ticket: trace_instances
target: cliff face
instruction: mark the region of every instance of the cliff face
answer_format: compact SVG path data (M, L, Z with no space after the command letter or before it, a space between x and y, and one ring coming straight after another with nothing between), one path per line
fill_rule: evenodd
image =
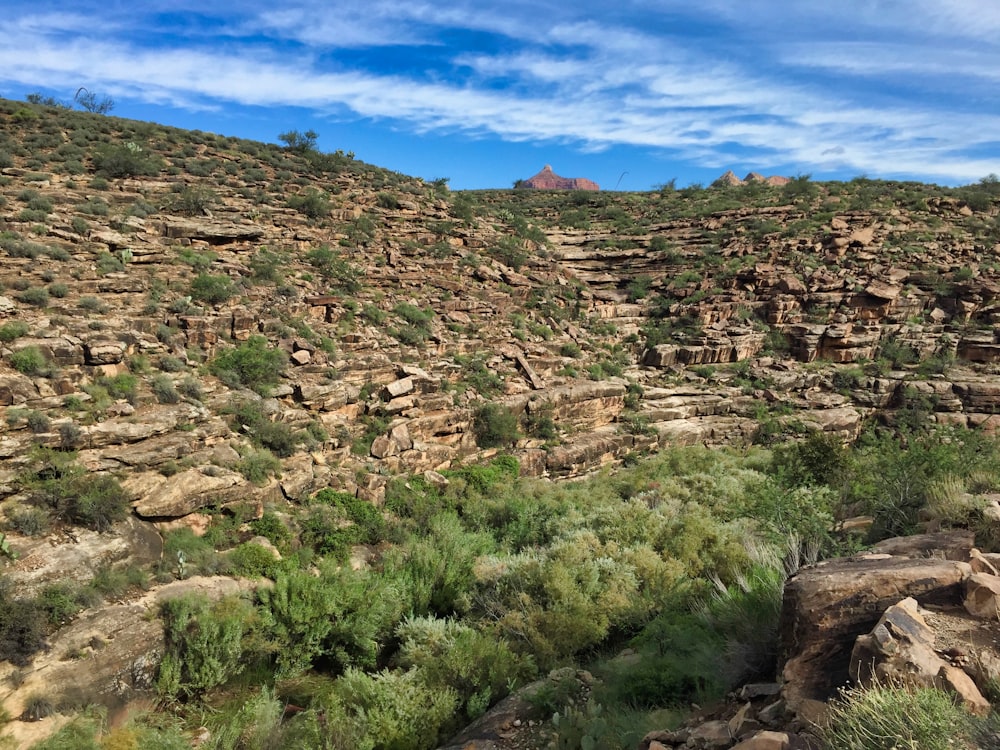
M596 191L600 189L597 183L585 178L564 178L555 174L550 165L546 165L543 169L534 176L520 183L522 187L541 190L579 190Z

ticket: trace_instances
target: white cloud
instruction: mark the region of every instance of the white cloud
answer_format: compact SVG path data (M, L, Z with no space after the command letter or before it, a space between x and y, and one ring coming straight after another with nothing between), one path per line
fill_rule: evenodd
M988 145L1000 122L993 114L939 111L930 97L882 109L871 107L847 82L833 91L813 84L801 72L813 67L884 82L884 73L953 76L953 92L994 96L1000 65L978 66L976 54L956 44L930 55L899 37L891 46L881 41L817 41L816 22L834 26L841 15L817 6L753 1L738 48L654 32L655 21L683 10L680 3L656 2L647 28L639 29L607 20L580 20L587 13L600 15L600 6L575 8L553 3L511 3L501 12L459 2L398 4L375 0L370 2L294 3L253 16L241 6L225 23L226 45L142 47L146 18L129 25L125 14L109 17L108 34L90 38L87 18L76 13L16 14L0 22L4 38L19 38L18 48L0 48L0 80L63 89L91 80L113 93L190 108L226 105L299 106L399 121L418 131L444 130L496 135L509 140L557 140L592 151L623 144L669 151L711 167L743 160L761 166L797 164L802 172L833 168L880 174L923 174L937 179L968 180L998 170L995 161L962 157L962 151ZM433 69L407 76L323 62L335 48L441 44L442 32L458 30L498 35L492 52L444 48ZM850 0L858 13L848 28L854 34L896 23L901 35L917 32L901 3L880 3L881 15L859 0ZM953 18L952 35L967 33L979 40L978 28L965 31L972 3L951 0L935 6L935 18ZM735 23L731 4L713 0L706 6L720 23ZM786 12L782 42L772 27L779 11ZM1000 14L985 11L987 28Z

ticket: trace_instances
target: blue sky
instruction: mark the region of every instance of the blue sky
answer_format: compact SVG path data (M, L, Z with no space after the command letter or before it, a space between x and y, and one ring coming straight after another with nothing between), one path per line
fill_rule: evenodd
M69 102L79 86L116 100L115 115L273 142L282 131L314 129L322 151L346 150L371 163L428 179L448 177L454 189L506 187L550 164L562 176L591 178L607 189L647 190L674 177L679 185L710 182L726 170L846 180L859 175L963 185L1000 170L1000 3L971 0L699 0L536 0L489 3L470 0L406 1L286 0L274 3L199 0L6 0L0 24L0 96L19 99L35 91Z

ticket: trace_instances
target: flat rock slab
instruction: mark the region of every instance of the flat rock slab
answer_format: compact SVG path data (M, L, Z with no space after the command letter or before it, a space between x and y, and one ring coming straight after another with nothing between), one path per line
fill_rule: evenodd
M964 596L964 581L971 573L971 567L966 562L927 558L918 559L874 554L870 557L836 559L806 568L790 578L785 586L781 627L781 671L785 684L785 698L793 709L806 700L826 700L847 682L851 651L858 636L871 632L887 608L907 597L912 597L921 605L961 606Z
M137 515L148 518L177 517L191 513L207 505L217 502L224 491L246 483L241 475L232 471L217 469L208 475L197 469L190 469L168 478L157 473L149 472L131 477L124 484L125 488L139 497L134 506ZM226 494L227 501L233 499Z

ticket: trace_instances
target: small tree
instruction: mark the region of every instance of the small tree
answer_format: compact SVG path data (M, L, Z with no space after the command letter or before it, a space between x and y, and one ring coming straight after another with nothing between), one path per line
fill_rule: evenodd
M105 115L114 109L115 104L114 100L106 96L100 96L81 86L77 91L74 97L74 101L88 112Z
M317 144L318 134L314 131L310 129L303 133L296 130L281 133L277 138L284 144L287 150L297 153L305 154L316 150Z

